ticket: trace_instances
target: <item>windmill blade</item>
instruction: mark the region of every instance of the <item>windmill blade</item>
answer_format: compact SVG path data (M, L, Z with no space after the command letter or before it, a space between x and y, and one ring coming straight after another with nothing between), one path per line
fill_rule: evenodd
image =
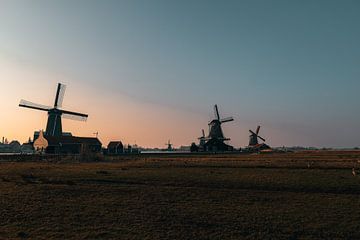
M63 110L61 110L62 114L62 117L69 119L81 121L86 121L88 117L88 116L89 115L85 114L74 112Z
M22 107L34 109L44 111L48 111L53 108L52 107L39 104L38 104L25 100L22 99L19 104L20 107Z
M258 138L265 142L266 140L260 136L257 135Z
M258 126L256 130L256 134L258 135L259 134L260 126Z
M87 121L87 117L83 116L68 114L62 114L62 116L61 114L62 118L73 120L80 121Z
M234 121L233 117L228 117L223 119L222 118L221 123L223 123L233 121Z
M256 133L251 130L249 130L250 133L254 135L258 135Z
M214 111L216 119L220 121L220 117L218 109L218 107L215 103L214 107Z
M66 88L66 85L59 83L58 82L58 86L55 99L54 107L57 108L61 108L62 106L63 101Z

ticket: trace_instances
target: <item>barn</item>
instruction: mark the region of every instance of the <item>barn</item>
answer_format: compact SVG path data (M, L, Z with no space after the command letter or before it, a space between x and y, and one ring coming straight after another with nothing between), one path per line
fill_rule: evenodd
M48 142L48 146L46 149L46 153L51 154L73 154L94 153L101 153L102 148L102 144L98 138L88 137L63 136L58 137L54 136L44 136Z
M112 141L108 144L107 153L109 155L116 155L124 153L124 147L121 141Z

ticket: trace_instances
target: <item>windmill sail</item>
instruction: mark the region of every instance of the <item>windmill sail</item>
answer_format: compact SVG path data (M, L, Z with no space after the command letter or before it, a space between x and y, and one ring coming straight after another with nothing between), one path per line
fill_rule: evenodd
M233 117L229 117L221 119L221 123L229 122L234 120Z
M215 118L218 120L220 120L220 117L217 105L215 103L214 108Z
M83 122L87 121L87 117L83 116L68 114L62 114L62 118L73 120L79 121L83 121Z
M79 113L70 111L62 110L61 111L62 115L71 115L85 118L86 120L88 117L88 115L86 114Z
M30 108L33 109L45 111L49 111L52 107L48 106L35 103L25 100L22 99L19 104L20 107Z
M259 134L260 126L258 126L256 130L256 134L258 135Z
M66 88L66 85L59 83L58 86L55 99L54 107L57 108L61 108L62 106L63 101Z

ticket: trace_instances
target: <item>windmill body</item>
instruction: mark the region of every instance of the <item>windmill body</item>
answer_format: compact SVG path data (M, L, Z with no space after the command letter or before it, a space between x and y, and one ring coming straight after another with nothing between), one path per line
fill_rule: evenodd
M75 120L86 121L88 116L89 115L80 113L68 111L62 109L62 104L65 92L66 86L60 83L59 82L57 89L54 105L53 107L43 105L30 102L25 100L21 100L19 106L22 107L48 112L48 119L46 129L45 136L61 137L63 135L62 128L62 118L66 118Z
M258 136L255 134L251 133L251 135L249 137L249 146L254 146L259 144L258 140Z
M205 146L206 141L205 132L203 128L202 130L202 136L198 138L199 140L199 147L202 148L203 148L204 144Z
M260 139L265 142L265 139L260 136L259 137L259 133L261 126L258 126L255 132L251 130L249 130L250 134L249 139L249 146L255 146L259 144L258 138L259 139Z
M216 120L212 120L209 124L209 135L208 137L210 138L225 139L221 126L221 122L219 120L215 119Z
M57 109L52 109L48 111L48 119L46 129L46 135L53 136L61 136L62 134L62 125L61 116L62 112Z

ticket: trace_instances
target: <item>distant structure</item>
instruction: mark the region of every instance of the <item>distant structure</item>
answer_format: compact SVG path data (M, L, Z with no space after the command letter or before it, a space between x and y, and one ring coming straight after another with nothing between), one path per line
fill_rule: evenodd
M266 140L260 136L259 135L260 127L262 126L258 126L256 130L256 132L254 132L251 130L249 130L249 131L251 135L249 137L249 146L255 146L259 144L258 141L258 139L260 139L265 142Z
M219 113L218 106L214 104L214 110L215 118L208 123L209 129L209 133L208 137L205 137L205 133L203 129L202 131L202 135L199 139L200 143L198 147L194 142L191 146L191 151L203 151L207 152L228 151L233 151L233 147L229 145L226 144L225 141L229 141L231 139L225 137L221 126L223 123L230 122L234 120L233 117L221 118Z
M113 141L109 142L107 149L107 154L110 155L116 155L123 154L124 152L124 147L121 141Z
M13 150L17 152L21 151L21 144L18 142L20 141L14 140L10 142L9 145Z
M174 151L173 146L172 148L173 144L171 144L170 140L167 141L169 142L164 144L168 147L164 150L169 151Z
M259 143L258 139L262 140L264 142L266 141L263 137L259 136L259 133L261 126L258 126L255 132L251 130L249 130L250 134L249 139L249 144L247 148L248 151L259 151L264 150L271 149L267 144L263 143Z
M124 146L124 153L129 154L140 154L141 152L141 148L136 144L132 145L128 144L127 146Z
M202 136L198 138L199 140L199 149L203 150L206 142L206 138L204 129L202 129Z
M87 114L78 113L64 110L61 109L65 92L66 86L60 83L59 83L57 88L54 105L53 107L38 104L30 102L25 100L21 100L19 106L32 109L44 111L48 112L48 119L46 129L45 136L58 137L63 136L62 127L62 123L61 119L66 118L74 120L86 121L88 116Z
M46 149L46 154L93 154L102 152L102 144L98 138L88 137L63 136L58 137L52 136L44 136L48 142L48 146Z
M16 140L14 140L9 143L7 139L3 137L2 142L0 142L0 153L3 154L31 154L34 152L33 149L32 144L27 143L21 144Z

